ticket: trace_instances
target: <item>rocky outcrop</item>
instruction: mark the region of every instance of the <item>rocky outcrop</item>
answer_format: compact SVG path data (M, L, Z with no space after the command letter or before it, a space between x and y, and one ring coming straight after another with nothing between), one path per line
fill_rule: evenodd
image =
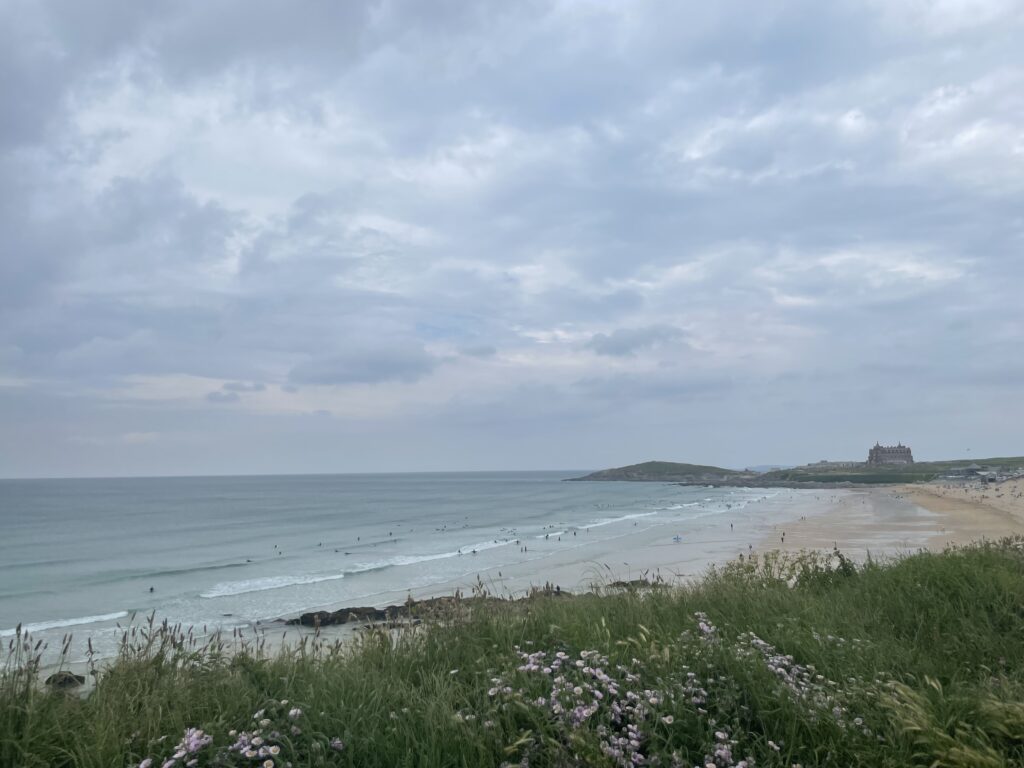
M55 673L46 678L45 683L48 686L60 690L65 690L79 687L85 684L86 677L64 670Z
M299 625L309 627L318 627L356 623L395 623L411 621L416 622L428 617L442 617L454 614L463 609L488 602L504 602L503 598L481 595L466 598L457 593L452 596L436 597L419 601L409 600L404 604L387 606L382 608L370 607L351 607L330 611L307 612L286 621L287 625ZM555 585L545 585L545 587L536 589L523 599L529 599L540 596L561 597L570 595Z
M384 608L362 607L343 608L333 612L323 611L304 613L297 618L289 620L285 623L292 625L299 625L312 627L345 624L349 622L376 622L391 621L410 616L408 606L393 606Z

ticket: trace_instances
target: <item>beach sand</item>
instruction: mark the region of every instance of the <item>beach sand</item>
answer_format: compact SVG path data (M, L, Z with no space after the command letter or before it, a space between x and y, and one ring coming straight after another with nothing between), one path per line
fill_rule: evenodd
M759 549L777 548L788 551L838 548L845 554L861 559L867 556L884 556L919 550L939 551L951 544L960 544L1024 533L1024 480L1014 480L996 485L954 485L935 483L888 487L877 487L854 491L841 497L826 513L788 524L777 536L759 541Z

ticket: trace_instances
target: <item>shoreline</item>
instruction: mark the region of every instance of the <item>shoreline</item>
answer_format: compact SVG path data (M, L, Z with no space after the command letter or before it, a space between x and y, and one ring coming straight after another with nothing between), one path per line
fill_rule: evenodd
M854 560L895 556L921 550L940 551L948 545L1024 532L1024 480L1011 488L955 489L936 484L825 489L765 489L766 494L736 509L674 523L673 519L637 520L616 537L590 542L583 532L540 559L490 567L453 579L379 593L362 605L376 609L404 604L409 598L419 603L455 595L485 594L506 599L520 599L546 584L572 594L613 583L655 578L680 585L698 578L709 569L753 552L815 550L831 551L835 547ZM318 633L328 641L351 639L368 622L364 620L315 628L292 623L306 613L344 611L354 606L343 599L305 607L249 623L240 629L205 627L196 637L209 638L218 633L227 641L243 636L250 645L260 641L270 653ZM137 614L119 622L122 627L141 626L147 617ZM75 672L86 668L88 662L79 658L63 666ZM43 664L47 672L57 668L56 658ZM993 501L1010 508L993 508ZM95 660L102 665L110 656Z
M661 578L670 582L683 582L701 576L711 564L722 564L752 550L777 522L821 513L822 500L806 490L768 489L762 494L742 494L727 510L679 509L617 522L614 535L589 535L585 528L573 532L558 531L562 540L537 541L529 559L493 565L484 559L458 576L416 586L417 573L411 570L401 587L374 593L355 603L345 598L305 602L300 606L235 625L220 625L221 636L229 640L237 630L252 642L260 638L269 649L289 644L315 630L285 623L309 612L340 610L354 606L378 608L404 604L410 597L417 602L454 595L457 590L466 596L482 590L495 597L518 598L548 584L568 592L586 591L594 585L645 578ZM72 667L84 666L83 642L99 632L113 633L115 621L104 625L95 625L75 636ZM123 628L143 625L149 614L137 613L116 622ZM330 634L350 635L362 622L330 627ZM198 637L210 637L218 631L217 625L195 626ZM51 668L56 661L54 649L44 663Z

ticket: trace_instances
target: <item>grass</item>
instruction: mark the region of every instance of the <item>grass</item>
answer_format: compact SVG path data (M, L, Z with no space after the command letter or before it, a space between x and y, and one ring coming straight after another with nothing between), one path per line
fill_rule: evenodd
M742 474L737 471L714 466L662 461L649 461L641 463L617 468L601 470L575 480L642 480L667 482L698 478L707 476L724 477Z
M778 470L763 474L758 478L764 481L843 483L886 484L902 484L931 481L951 471L972 465L1000 467L1007 470L1024 468L1024 457L994 457L987 458L924 462L916 462L912 465L871 466L867 465L840 468L811 465Z
M853 470L831 471L782 470L773 472L766 480L770 481L868 484L907 484L932 481L937 477L937 473L933 471L878 471L877 467L868 471L859 471Z
M45 691L38 683L31 641L17 638L0 679L0 766L137 766L141 762L234 766L573 766L582 765L741 766L961 766L968 768L1024 765L1024 539L1016 538L880 563L855 565L841 556L773 554L734 562L689 585L633 588L571 597L540 596L521 602L467 601L420 627L367 633L346 648L316 640L268 658L257 648L231 654L218 642L203 644L175 628L148 625L127 634L120 659L102 674L88 697Z

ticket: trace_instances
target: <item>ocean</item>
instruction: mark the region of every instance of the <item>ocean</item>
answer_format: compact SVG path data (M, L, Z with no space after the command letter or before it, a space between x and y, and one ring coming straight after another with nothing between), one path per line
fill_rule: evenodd
M115 626L154 612L158 620L230 630L312 609L375 604L408 590L428 593L431 587L507 566L529 569L534 562L541 583L545 561L575 547L610 541L644 527L666 526L665 536L685 534L704 518L739 509L770 492L754 489L718 489L661 484L610 482L580 483L562 481L581 472L468 473L29 480L0 480L0 638L12 636L18 623L56 647L65 632L92 637L109 652L120 633Z

